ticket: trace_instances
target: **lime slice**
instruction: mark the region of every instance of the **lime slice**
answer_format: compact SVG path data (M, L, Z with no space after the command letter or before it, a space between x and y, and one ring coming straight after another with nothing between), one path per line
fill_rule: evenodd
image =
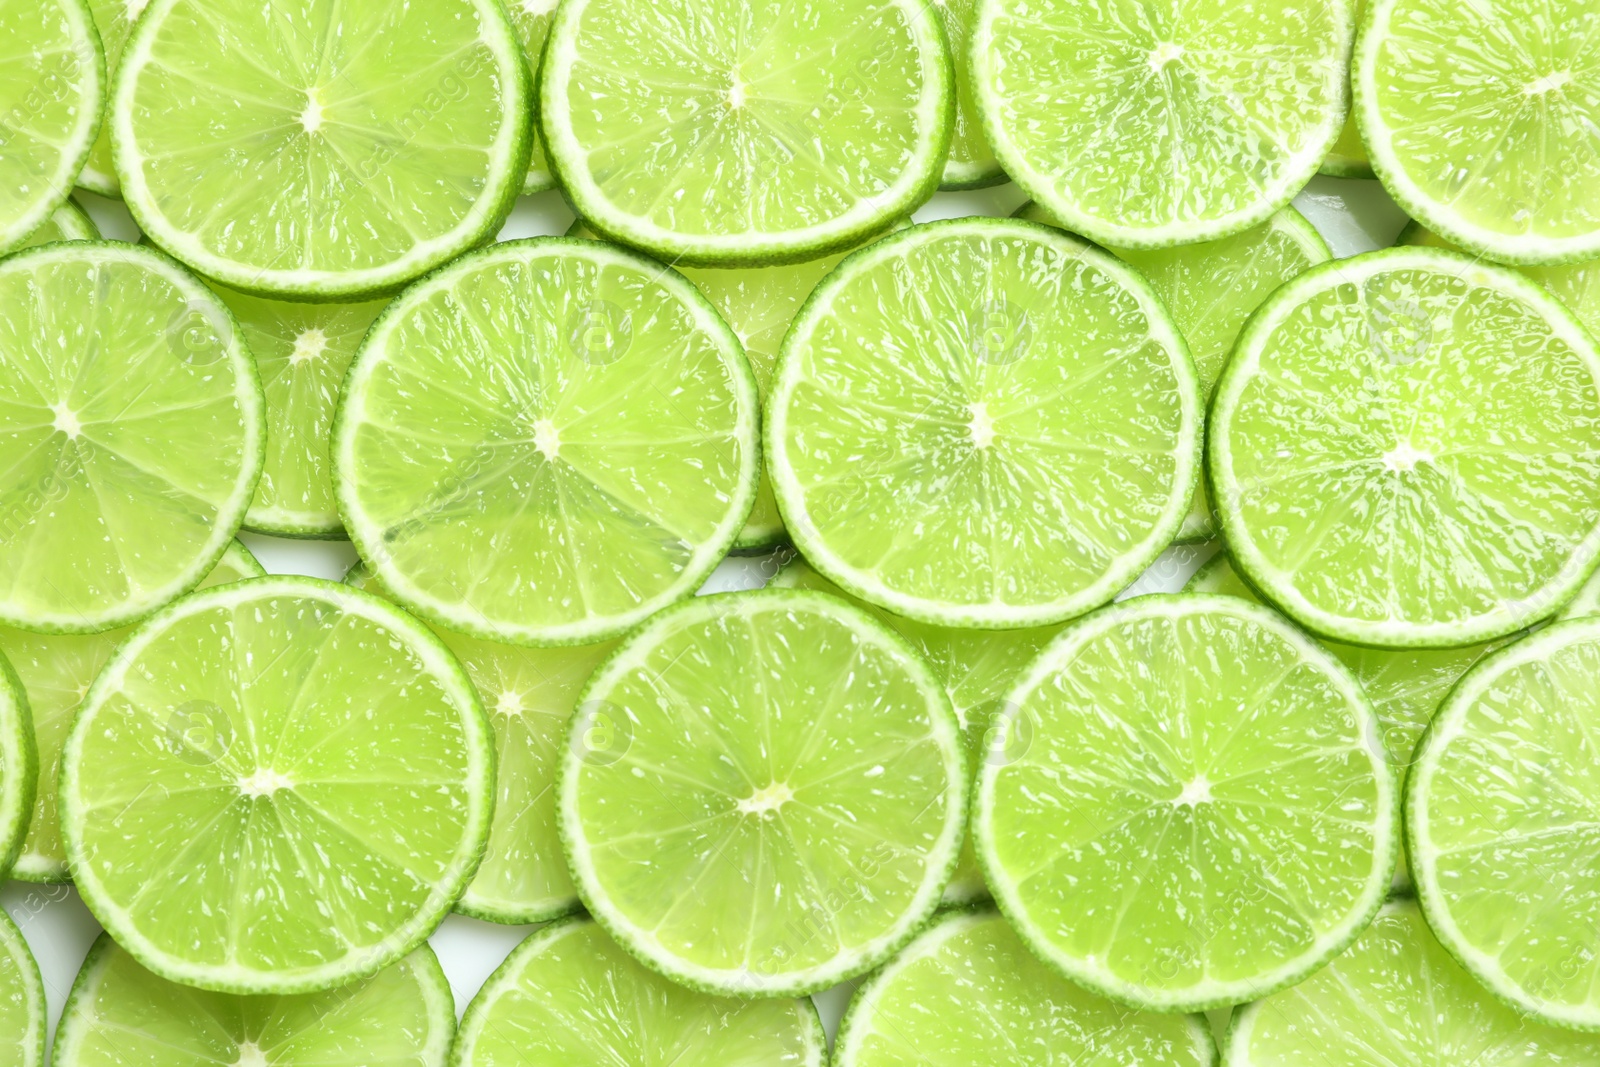
M1269 297L1243 332L1215 392L1209 428L1209 483L1233 561L1252 586L1310 630L1347 643L1394 648L1453 647L1480 643L1518 631L1558 610L1594 568L1600 553L1600 500L1592 490L1600 474L1600 354L1593 339L1553 297L1521 275L1437 249L1397 247L1313 268Z
M244 997L183 987L152 974L104 934L91 949L75 981L57 1033L54 1060L63 1067L268 1067L443 1067L455 1029L454 1000L447 980L432 950L426 945L367 979L324 993L263 997Z
M1337 139L1322 162L1319 173L1329 177L1373 179L1375 175L1365 145L1362 140L1356 114L1353 109L1347 116L1345 124ZM1367 0L1353 0L1354 23L1358 28L1363 21Z
M0 655L0 881L11 876L12 866L19 856L33 807L39 768L39 759L24 688L10 664Z
M1389 193L1411 217L1472 252L1512 263L1563 263L1600 257L1600 159L1592 146L1600 119L1600 69L1592 49L1600 30L1600 10L1589 0L1498 0L1491 4L1464 4L1449 0L1370 0L1353 58L1354 108L1372 165Z
M0 623L45 632L87 633L133 622L190 589L216 564L238 528L261 470L263 450L262 396L254 365L228 311L205 286L163 255L121 242L75 242L36 248L0 261L0 445L11 458L0 487Z
M508 0L506 7L527 61L531 84L536 84L539 68L552 19L559 0ZM533 194L553 188L555 183L534 113L530 115L532 144L529 167L521 192L525 195Z
M1567 620L1600 615L1600 571L1597 571L1581 589L1560 615L1560 619Z
M556 816L555 781L565 729L576 707L579 693L596 668L617 647L613 644L541 649L505 645L438 629L437 635L464 666L489 716L496 749L496 801L485 857L455 910L484 921L513 924L545 922L581 907L561 846ZM376 595L388 596L364 564L357 564L344 581Z
M1264 224L1234 236L1200 244L1150 250L1108 249L1139 270L1156 290L1188 344L1207 403L1240 330L1260 303L1282 284L1314 265L1332 259L1330 249L1312 225L1293 207L1285 207ZM1203 540L1216 536L1217 530L1206 487L1202 481L1178 536L1179 541ZM1015 216L1057 227L1062 224L1036 203L1028 203Z
M675 981L709 992L748 996L797 996L870 971L905 943L935 908L955 864L964 829L967 782L959 728L945 695L923 660L899 637L865 612L824 593L785 589L695 598L658 614L633 634L593 678L572 721L558 788L562 835L581 895L592 915L628 950Z
M1164 1011L1199 1011L1247 1001L1299 982L1347 946L1373 917L1388 890L1399 844L1396 778L1376 746L1377 717L1350 673L1320 645L1272 612L1233 597L1191 594L1136 598L1075 622L1048 648L1012 692L978 777L972 823L977 855L996 899L1029 947L1075 982L1137 1008Z
M43 1067L45 1060L47 1013L45 991L39 969L21 933L4 911L0 909L0 1060L13 1067ZM71 1061L56 1059L63 1067Z
M523 186L530 148L531 90L527 62L504 8L494 0L436 0L423 4L396 4L380 0L310 0L293 11L252 0L150 0L126 44L107 120L124 197L136 223L154 242L210 278L246 291L305 299L346 300L392 290L493 237Z
M272 576L218 587L186 597L151 618L123 643L91 688L64 746L60 790L62 834L79 892L102 925L146 967L165 978L224 993L298 993L327 989L376 972L407 955L438 925L468 883L484 850L493 799L493 747L484 712L462 666L426 627L382 600L342 585L301 577Z
M544 1067L604 1063L611 1067L668 1067L675 1064L726 1067L822 1067L827 1061L826 1037L814 1006L803 999L734 1000L715 997L679 986L642 967L590 920L574 918L539 929L522 942L485 983L466 1011L451 1056L452 1067Z
M682 275L612 245L560 238L504 243L465 258L407 291L378 319L345 379L332 449L341 514L358 549L396 600L441 626L502 643L590 644L618 636L663 607L694 592L717 566L749 514L760 471L756 382L733 334L704 297Z
M29 882L61 883L70 879L59 827L57 792L62 748L75 715L96 677L123 641L134 631L130 626L91 634L42 634L0 626L0 650L14 667L25 691L39 757L37 781L26 836L10 877ZM266 574L262 567L243 545L234 541L199 587L204 588ZM192 738L203 738L211 723L201 716L175 722L174 733L182 735L191 728L198 731Z
M262 380L268 429L264 471L243 525L249 530L291 538L342 539L346 536L337 511L328 444L342 380L367 331L387 302L382 300L351 304L290 302L253 296L219 286L216 291L238 320Z
M975 773L987 753L987 742L997 716L1002 712L1007 694L1044 647L1062 629L1058 626L999 631L967 630L941 627L901 617L853 599L797 556L786 563L768 585L778 588L812 589L849 599L898 632L921 654L948 697L965 734L968 768ZM953 876L943 895L946 903L966 903L986 897L988 892L969 841L965 841Z
M552 165L574 209L604 236L648 251L676 265L752 266L808 260L858 244L914 210L936 190L948 154L954 113L951 65L938 16L922 0L820 0L805 4L662 4L654 0L570 0L560 6L549 34L540 82L541 123Z
M934 6L941 18L954 60L956 111L951 143L941 182L942 190L958 190L980 188L1002 183L1008 180L987 141L973 95L970 74L970 44L978 0L934 0Z
M1347 58L1354 26L1350 0L1311 4L1258 4L1237 0L1198 5L1169 0L1129 5L1119 0L990 0L980 6L972 42L971 75L977 105L996 157L1018 185L1072 230L1108 246L1151 248L1215 240L1262 224L1292 199L1316 172L1347 118Z
M1239 1010L1230 1023L1225 1060L1230 1067L1366 1067L1378 1064L1406 1065L1441 1064L1507 1067L1516 1064L1538 1064L1542 1067L1583 1067L1600 1061L1600 1041L1536 1024L1496 1001L1437 944L1414 901L1401 899L1390 902L1352 948L1304 983Z
M1049 1067L1062 1062L1063 1050L1093 1050L1082 1063L1147 1067L1211 1067L1217 1062L1217 1048L1204 1017L1131 1012L1062 979L1031 953L1003 918L989 909L945 914L857 991L840 1028L832 1067L965 1067L998 1060L1010 1067Z
M769 469L790 536L812 565L853 594L902 615L949 627L1015 628L1060 622L1110 600L1144 570L1177 534L1196 488L1203 408L1195 368L1175 324L1147 282L1119 260L1060 231L1015 219L967 218L912 227L853 254L822 282L790 329L765 413Z
M66 241L99 240L100 234L92 219L72 201L68 200L54 211L44 225L40 226L23 244L22 249L53 243Z
M1490 656L1462 679L1438 711L1408 779L1406 824L1414 877L1431 927L1450 952L1487 988L1537 1020L1574 1029L1600 1030L1600 962L1594 951L1594 917L1600 907L1594 827L1600 808L1600 772L1594 748L1600 714L1600 620L1589 618L1551 626Z
M83 0L9 0L0 6L0 255L20 247L67 199L99 129L106 96L105 55L88 6Z
M104 48L108 85L114 80L127 39L137 18L149 0L87 0ZM103 122L77 180L77 186L106 197L120 197L120 186L113 167L109 125Z

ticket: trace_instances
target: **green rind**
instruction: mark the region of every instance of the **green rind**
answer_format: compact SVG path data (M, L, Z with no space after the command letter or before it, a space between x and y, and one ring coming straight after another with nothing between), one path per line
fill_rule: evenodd
M58 207L40 228L34 231L17 251L63 241L96 241L101 239L101 234L93 221L83 209L69 198Z
M0 908L0 967L14 967L20 982L22 994L26 1002L27 1029L24 1033L0 1035L0 1058L14 1055L20 1057L6 1060L8 1067L43 1067L45 1060L47 1021L46 994L41 972L22 933L4 910Z
M1557 621L1566 621L1600 615L1600 569L1584 584L1578 593L1557 618Z
M20 854L32 814L39 769L38 751L31 727L31 717L24 687L7 658L0 654L0 881L12 876L12 867Z
M942 893L955 870L968 817L971 793L958 720L943 690L924 661L906 639L863 610L829 594L799 589L765 589L692 598L660 611L635 630L597 670L577 702L579 707L600 699L616 677L629 669L637 647L678 622L681 616L714 616L720 609L716 602L733 596L748 601L776 601L802 605L849 620L852 627L875 642L896 651L924 694L929 696L929 710L946 743L947 761L956 765L952 781L957 792L943 846L944 858L933 860L932 876L923 883L920 899L900 919L896 928L868 950L787 977L783 982L719 981L719 974L651 951L643 936L612 908L590 869L575 812L578 766L581 762L580 716L571 721L557 781L559 821L564 849L586 909L614 940L645 966L689 988L712 994L754 997L807 996L875 969L909 943L940 906Z
M122 645L91 687L64 747L60 785L62 834L78 893L105 930L151 972L175 982L217 992L251 995L316 992L371 975L400 959L423 944L449 912L475 872L484 852L493 801L494 753L487 717L465 670L433 631L389 602L340 583L303 576L271 575L212 589L180 599L148 619ZM459 852L451 879L434 889L432 904L389 938L390 943L353 964L323 967L289 977L222 975L209 968L193 966L158 950L130 924L115 903L107 898L82 845L81 828L87 814L77 805L77 779L94 770L83 765L80 749L107 691L121 683L138 654L171 623L221 600L241 601L255 594L317 597L378 620L395 633L410 638L410 648L447 684L466 713L461 718L473 750L480 754L474 810L466 836L470 844Z
M559 0L508 0L506 7L526 56L530 75L530 93L538 84L538 74L548 36L548 22L546 26L546 36L540 40L537 50L528 49L529 42L524 35L525 29L531 31L533 19L552 16ZM521 189L521 196L534 195L555 188L556 182L543 146L543 136L539 127L538 102L534 98L529 116L532 142L528 171Z
M1269 602L1316 635L1346 644L1395 649L1446 648L1485 643L1517 632L1557 612L1571 599L1600 558L1600 525L1590 532L1569 558L1558 579L1522 598L1522 610L1480 617L1488 622L1420 625L1407 623L1355 624L1314 611L1289 595L1286 588L1264 579L1266 573L1218 480L1230 457L1226 427L1234 392L1245 384L1250 350L1281 323L1281 318L1296 307L1300 296L1316 291L1327 277L1351 284L1353 266L1413 262L1423 271L1448 265L1464 275L1473 272L1494 278L1499 289L1515 292L1542 311L1553 332L1586 359L1600 384L1600 347L1574 315L1542 287L1513 269L1477 262L1464 255L1435 248L1393 247L1313 267L1275 292L1247 322L1218 383L1211 408L1205 467L1208 487L1231 556L1241 576Z
M975 110L969 68L970 38L978 4L977 0L933 0L933 6L938 10L952 55L956 104L956 115L952 133L950 155L945 164L940 186L940 191L962 191L989 187L1010 181L987 143L981 121ZM957 159L958 152L967 152L965 158Z

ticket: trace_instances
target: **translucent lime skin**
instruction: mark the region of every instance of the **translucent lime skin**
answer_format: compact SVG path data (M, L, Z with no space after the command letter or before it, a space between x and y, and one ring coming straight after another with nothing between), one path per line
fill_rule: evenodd
M510 0L506 6L527 60L530 75L536 85L545 44L558 0ZM543 144L535 112L533 116L532 142L528 173L522 188L522 195L531 195L551 189L556 185Z
M108 86L117 73L123 48L135 21L149 0L87 0L103 45L106 59ZM120 198L120 187L112 161L109 127L103 122L76 181L79 187L103 196Z
M978 0L936 0L935 6L950 44L954 64L956 107L949 157L945 165L940 188L947 191L981 188L1002 183L1009 180L988 144L972 91L970 71L970 43Z
M1352 108L1338 137L1319 169L1320 174L1331 177L1373 179L1375 175L1365 146L1362 140L1355 110ZM1367 0L1354 0L1354 21L1358 27L1363 21Z
M600 1062L619 1067L654 1067L678 1063L741 1067L825 1067L828 1043L815 1007L806 999L732 999L711 996L673 983L641 965L591 920L573 917L532 932L488 979L468 1007L450 1057L451 1067L583 1067Z
M41 973L25 939L7 914L0 910L0 1059L10 1067L44 1067L47 1029L47 1006Z
M99 240L100 234L92 219L75 203L69 199L54 211L47 221L24 242L19 250L63 241L86 240Z
M4 656L0 656L0 879L7 877L21 852L34 802L39 765L39 755L33 732L26 694L20 679Z

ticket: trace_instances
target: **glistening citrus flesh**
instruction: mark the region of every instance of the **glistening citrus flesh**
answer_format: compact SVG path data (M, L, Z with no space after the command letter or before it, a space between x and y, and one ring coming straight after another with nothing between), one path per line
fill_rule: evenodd
M937 906L955 864L963 833L968 785L960 730L943 690L910 645L861 609L823 593L785 589L694 598L663 611L633 633L591 679L569 728L559 784L558 811L567 854L587 909L624 947L667 977L701 990L732 996L797 996L872 970L906 942ZM601 714L616 726L595 744Z
M42 977L26 940L8 915L0 910L0 1056L12 1067L43 1067L45 1060L47 1021L47 1008Z
M826 277L799 314L787 337L768 401L765 428L769 470L788 533L813 567L854 595L899 614L942 626L1016 628L1057 623L1107 602L1137 577L1178 533L1196 486L1203 406L1195 367L1169 313L1144 279L1121 261L1061 231L1030 222L973 217L911 227L856 252Z

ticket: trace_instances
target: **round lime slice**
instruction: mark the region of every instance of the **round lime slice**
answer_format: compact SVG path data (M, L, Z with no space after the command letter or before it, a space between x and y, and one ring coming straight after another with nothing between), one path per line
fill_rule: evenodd
M452 1067L551 1067L558 1064L606 1063L609 1067L667 1067L674 1064L725 1067L822 1067L828 1060L825 1034L815 1008L804 999L724 999L682 987L644 968L588 919L574 918L543 927L524 940L489 978L466 1010L451 1056Z
M615 649L615 642L598 645L539 649L506 645L439 629L435 632L465 668L489 716L496 749L496 802L485 855L474 877L456 905L456 911L484 921L511 924L540 923L569 913L581 907L561 845L556 816L555 781L566 727L576 708L580 691L601 662ZM376 595L388 596L364 564L357 564L344 581Z
M710 992L744 996L798 996L867 972L904 944L937 906L959 852L966 813L967 778L959 727L938 681L905 641L859 608L820 592L786 589L695 598L660 613L632 634L592 678L569 729L558 789L562 835L581 895L592 915L627 949L675 981Z
M531 138L531 89L527 61L503 6L494 0L436 0L423 4L396 4L381 0L311 0L294 10L250 0L151 0L126 43L107 121L123 195L137 224L154 242L208 277L242 290L302 299L347 300L394 289L493 237L524 184Z
M1552 296L1520 274L1437 249L1397 247L1313 268L1271 296L1244 330L1216 389L1209 426L1209 483L1234 563L1252 586L1310 630L1346 643L1395 648L1467 646L1512 633L1554 613L1576 590L1600 558L1600 500L1592 490L1600 474L1600 354L1594 340Z
M978 0L935 0L934 6L941 18L954 60L956 111L951 143L940 186L945 190L959 190L986 187L1009 180L988 144L973 95L970 72L970 44Z
M1463 678L1441 706L1421 746L1407 784L1407 833L1413 873L1429 924L1447 949L1487 988L1537 1020L1573 1029L1600 1030L1600 959L1595 954L1594 917L1600 910L1600 864L1594 847L1596 810L1600 810L1600 769L1593 750L1600 722L1600 620L1589 618L1556 624L1491 655Z
M1373 167L1391 195L1411 217L1472 252L1512 263L1558 263L1600 258L1600 160L1592 147L1600 111L1600 71L1591 48L1600 29L1600 12L1590 0L1498 0L1491 4L1463 4L1447 0L1370 0L1353 58L1355 111Z
M149 0L87 0L104 48L108 85L113 81L119 67L123 49L134 24ZM106 197L120 197L120 186L113 167L109 124L102 123L81 171L77 177L77 186Z
M56 1036L54 1062L62 1067L198 1067L216 1065L239 1067L443 1067L455 1029L454 1001L448 981L432 950L425 943L403 959L368 978L328 992L251 998L197 990L152 974L105 934L92 947L76 978Z
M792 539L813 566L852 594L905 616L948 627L1017 628L1060 622L1106 602L1136 578L1176 536L1196 489L1203 409L1196 370L1176 326L1149 284L1123 262L1056 229L1017 220L967 218L912 227L854 253L821 283L789 331L768 401L765 432L774 491Z
M386 589L408 608L449 629L506 644L593 644L618 636L666 605L693 593L720 562L750 512L759 474L759 404L754 376L727 324L692 284L672 270L609 244L561 238L504 243L462 259L405 292L376 321L345 380L332 448L341 514L356 546Z
M1209 403L1216 381L1240 331L1249 316L1277 287L1313 266L1332 259L1330 249L1315 229L1294 207L1286 207L1262 225L1227 238L1174 248L1139 250L1113 248L1109 250L1139 270L1157 292L1189 346L1205 400ZM1216 537L1216 522L1203 480L1176 539L1185 542ZM1061 223L1034 202L1020 208L1015 216L1059 227Z
M524 52L532 84L537 84L537 78L551 22L559 0L508 0L506 7ZM555 184L536 119L537 114L530 114L532 144L529 167L521 190L524 196L552 189Z
M1090 1062L1158 1067L1214 1067L1218 1050L1202 1016L1132 1012L1062 979L1033 955L1001 916L989 910L946 913L857 991L840 1028L832 1067L966 1067L995 1060L998 1053L1009 1067L1054 1067L1065 1050L1092 1050Z
M12 866L20 854L34 804L39 767L39 755L33 732L25 689L8 661L0 655L0 880L12 876Z
M1536 1063L1546 1067L1579 1067L1600 1061L1600 1043L1594 1038L1539 1025L1496 1001L1438 945L1414 901L1399 898L1385 906L1373 923L1348 951L1303 983L1238 1010L1230 1023L1225 1059L1229 1067L1304 1067L1309 1064L1451 1064L1496 1067Z
M43 1067L45 1060L47 1013L45 991L40 970L22 934L4 911L0 909L0 1060L13 1067ZM65 1066L69 1061L58 1058L56 1062Z
M1109 247L1152 248L1214 240L1259 225L1289 203L1318 169L1338 135L1347 113L1347 58L1353 32L1351 0L1309 4L1223 0L1200 7L1173 0L1128 5L1118 0L989 0L980 6L972 40L971 75L977 106L997 159L1018 184L1070 229Z
M333 488L328 443L343 378L367 331L387 302L382 300L350 304L289 302L249 295L218 286L218 294L236 316L260 374L266 405L267 441L263 472L243 525L250 530L285 538L344 539Z
M64 841L78 890L101 924L148 969L168 979L223 993L310 993L371 975L408 954L436 927L469 882L485 847L493 801L493 745L484 712L463 668L430 630L383 600L341 585L308 578L275 576L221 586L183 598L145 623L124 642L96 680L74 722L63 752L59 803Z
M1005 697L1037 656L1062 627L1054 626L1002 631L968 630L936 626L895 615L851 598L797 556L786 563L770 583L770 587L810 589L839 596L856 603L902 635L923 658L946 693L965 733L968 767L975 774L984 759L995 720L1003 711ZM989 895L969 840L964 841L955 872L944 893L944 903L969 903Z
M129 626L92 634L43 634L0 626L0 650L14 667L27 696L27 704L39 757L37 781L26 836L10 876L21 881L58 883L70 880L60 833L57 798L62 749L75 715L95 679L121 643L134 631ZM262 567L243 545L233 541L199 589L264 575ZM190 740L202 739L210 724L204 717L175 722L174 729L179 736L191 728L198 731Z
M1561 614L1560 619L1567 620L1600 615L1600 571L1597 571L1582 588Z
M1143 1010L1200 1011L1255 999L1302 980L1347 946L1371 920L1389 887L1399 841L1396 777L1376 745L1377 719L1355 680L1329 652L1273 612L1233 597L1189 594L1138 598L1080 619L1047 648L1012 692L978 777L972 822L977 854L996 900L1033 950L1077 983Z
M44 224L34 231L21 247L26 248L67 241L99 240L100 234L92 219L76 204L69 199L55 210Z
M89 7L83 0L9 0L0 6L0 256L21 246L67 199L99 129L107 91L105 58Z
M264 443L261 389L253 363L229 311L202 283L163 255L121 242L73 242L36 248L0 261L0 445L10 457L0 487L0 624L46 632L87 633L133 622L195 586L220 558L240 524L261 470Z
M808 260L858 244L914 210L937 189L948 153L955 109L951 65L938 15L922 0L821 0L803 5L692 4L651 0L568 0L558 10L549 34L540 81L541 124L552 166L575 210L605 237L644 249L676 265L752 266Z

